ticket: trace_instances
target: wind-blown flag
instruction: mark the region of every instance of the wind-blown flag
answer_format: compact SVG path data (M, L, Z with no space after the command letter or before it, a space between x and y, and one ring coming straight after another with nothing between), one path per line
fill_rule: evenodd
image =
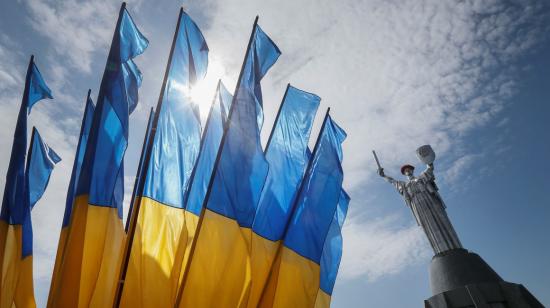
M122 222L123 180L123 158L128 142L128 129L129 115L137 104L139 87L141 83L141 74L132 60L144 51L149 43L135 26L123 3L121 7L118 20L101 84L76 191L76 195L69 224L67 239L59 272L58 286L52 291L51 307L108 307L113 305L114 296L121 258L122 246L125 234Z
M162 90L161 101L157 107L158 121L153 124L156 129L152 145L148 167L144 165L146 176L142 193L138 192L140 205L133 208L137 213L137 224L129 229L129 236L133 236L128 265L122 289L121 307L173 307L176 298L184 249L178 250L181 233L186 232L184 218L184 195L199 152L201 133L200 113L198 105L190 100L189 89L206 75L208 60L208 47L198 27L188 15L181 10L170 56L165 86Z
M11 156L7 174L0 216L0 267L1 271L0 284L0 307L10 307L14 304L18 307L35 307L33 289L28 280L23 284L25 280L20 278L32 273L32 257L23 259L23 234L29 234L30 222L30 202L25 167L27 140L27 117L33 105L40 100L46 98L52 98L51 91L46 84L34 62L34 58L32 55L27 70L24 92L15 130ZM22 284L18 285L19 280Z
M308 164L307 148L312 126L320 101L318 96L301 90L289 85L284 97L271 135L265 150L267 160L270 166L268 176L260 200L253 225L251 257L252 261L252 284L248 307L256 307L268 276L279 245L289 220L299 187Z
M90 96L91 91L89 90L87 95L85 107L81 125L80 133L68 189L66 199L65 209L62 223L54 267L51 280L49 301L53 300L52 292L57 289L60 267L63 261L63 254L67 238L69 224L72 212L74 200L76 196L76 187L80 175L88 138L92 122L95 107ZM50 306L51 302L48 302L48 306Z
M31 145L28 156L26 174L27 185L26 192L28 195L28 210L21 228L22 230L22 239L21 244L22 255L20 267L20 272L15 293L14 304L17 307L35 307L33 282L32 239L32 225L30 212L44 193L49 182L50 177L55 165L62 160L53 150L45 144L39 134L37 129L34 127L31 139Z
M62 160L57 153L45 143L43 141L37 129L33 128L31 140L32 148L29 149L29 155L30 159L28 162L28 166L26 171L28 180L29 203L32 211L38 200L40 200L48 185L51 173L53 170L55 165Z
M342 255L343 241L341 230L346 216L350 199L349 195L342 189L340 195L339 202L327 235L324 244L320 265L320 285L315 304L315 308L326 308L330 307L331 297L338 271Z
M298 195L294 211L288 227L285 232L282 249L279 250L278 254L260 303L260 307L314 307L320 284L320 266L325 240L328 233L339 201L343 177L343 171L341 166L342 156L341 144L346 136L345 132L334 123L327 112L323 126Z
M249 246L251 235L251 228L260 194L267 174L268 168L260 142L259 122L262 112L262 102L260 81L280 55L279 49L255 22L249 43L228 118L227 128L222 140L203 208L182 282L182 288L178 297L178 307L238 307L246 304L250 285L250 267Z
M219 81L214 100L211 106L201 141L201 145L199 155L192 174L185 200L185 224L187 232L185 237L182 231L179 249L185 249L184 259L181 267L184 268L188 259L192 242L195 234L198 222L214 166L217 154L219 148L232 99L232 95L227 90L221 81Z

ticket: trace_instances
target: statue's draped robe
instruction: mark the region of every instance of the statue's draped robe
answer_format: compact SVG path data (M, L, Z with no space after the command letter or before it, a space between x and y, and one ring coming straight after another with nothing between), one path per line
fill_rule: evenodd
M432 167L428 167L419 177L413 177L407 181L398 181L390 178L388 179L397 189L400 194L404 197L405 201L412 211L418 223L424 230L433 249L436 254L445 251L462 247L458 237L446 213L446 207L438 192L434 182L435 180Z

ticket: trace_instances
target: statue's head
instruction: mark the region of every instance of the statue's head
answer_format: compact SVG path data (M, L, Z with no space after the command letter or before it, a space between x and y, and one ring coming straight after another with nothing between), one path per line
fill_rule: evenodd
M411 165L407 164L401 167L401 173L406 176L409 177L413 175L415 167Z

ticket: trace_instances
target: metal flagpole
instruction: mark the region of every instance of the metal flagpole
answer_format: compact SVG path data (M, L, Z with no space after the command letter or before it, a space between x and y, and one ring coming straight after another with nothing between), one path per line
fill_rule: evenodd
M257 15L254 21L253 28L249 41L239 76L236 88L234 92L232 102L226 124L224 128L224 133L219 147L206 194L203 202L196 229L196 232L190 247L190 253L183 273L182 282L177 295L174 307L177 307L182 297L184 288L186 284L189 270L193 259L193 256L197 241L200 234L202 224L206 208L209 198L221 155L222 153L233 112L235 110L237 102L236 98L238 95L238 90L240 87L242 76L243 75L247 57L250 51L250 50L256 29L259 17Z
M264 150L264 154L268 152L267 151L270 145L272 138L273 135L276 128L277 123L287 96L290 87L290 83L288 83L283 97L279 108L277 114L271 131L265 148Z
M296 210L299 199L304 187L306 179L311 172L313 161L318 150L319 144L323 136L324 129L329 116L330 106L327 110L318 136L311 156L308 165L301 182L290 212L289 219L286 221L283 235L282 236L280 245L278 245L273 262L270 268L268 276L263 286L260 298L260 302L264 296L267 289L267 285L269 282L273 274L273 266L276 260L280 254L284 243L284 239L286 236L288 230L289 224Z
M217 97L220 97L220 115L221 117L222 107L221 97L219 92L221 84L221 80L219 80L217 85L216 92L217 96L215 95L212 103L210 109L205 125L205 129L202 133L199 149L199 153L196 159L195 164L193 167L192 172L189 179L187 188L184 197L183 208L186 209L187 207L187 203L188 197L194 182L194 179L198 165L199 160L203 154L202 149L205 138L209 128L209 124L211 120L212 114Z
M169 55L165 73L158 101L154 118L152 125L149 139L150 141L144 154L143 174L147 174L150 162L152 148L155 138L157 125L162 108L163 99L171 64L176 41L179 31L181 18L183 14L183 8L180 8L176 29L174 35L172 44ZM134 205L130 223L126 242L123 253L123 262L117 286L116 296L113 307L119 307L128 266L132 244L140 209L140 201ZM142 196L145 181L141 181L136 192L136 196Z
M148 120L148 124L146 129L139 161L135 179L134 186L131 198L129 211L128 212L129 214L127 218L125 228L125 230L127 233L132 219L131 215L133 212L134 203L137 195L137 190L139 186L141 180L146 175L143 173L144 153L148 146L150 139L150 134L152 123L151 117L154 117L154 108L151 106Z

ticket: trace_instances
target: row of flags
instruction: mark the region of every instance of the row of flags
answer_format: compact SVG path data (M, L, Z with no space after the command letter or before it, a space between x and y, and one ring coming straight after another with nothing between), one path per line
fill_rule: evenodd
M88 94L69 186L47 307L329 307L342 253L342 229L350 198L343 189L342 146L346 134L333 120L327 110L313 150L308 148L313 123L321 98L288 84L265 149L261 145L260 134L264 119L261 81L282 53L255 20L236 88L232 94L219 82L203 129L198 106L190 97L191 89L206 76L208 64L208 45L198 26L182 9L179 16L157 105L150 113L126 225L122 221L124 156L128 143L129 116L137 105L141 74L133 60L147 48L148 42L136 26L123 3L121 7L96 104ZM53 165L61 159L42 142L37 130L33 130L27 163L25 167L27 112L37 100L52 96L31 58L22 106L17 125L0 220L0 264L2 268L0 307L35 307L32 280L32 233L30 211L45 190Z

